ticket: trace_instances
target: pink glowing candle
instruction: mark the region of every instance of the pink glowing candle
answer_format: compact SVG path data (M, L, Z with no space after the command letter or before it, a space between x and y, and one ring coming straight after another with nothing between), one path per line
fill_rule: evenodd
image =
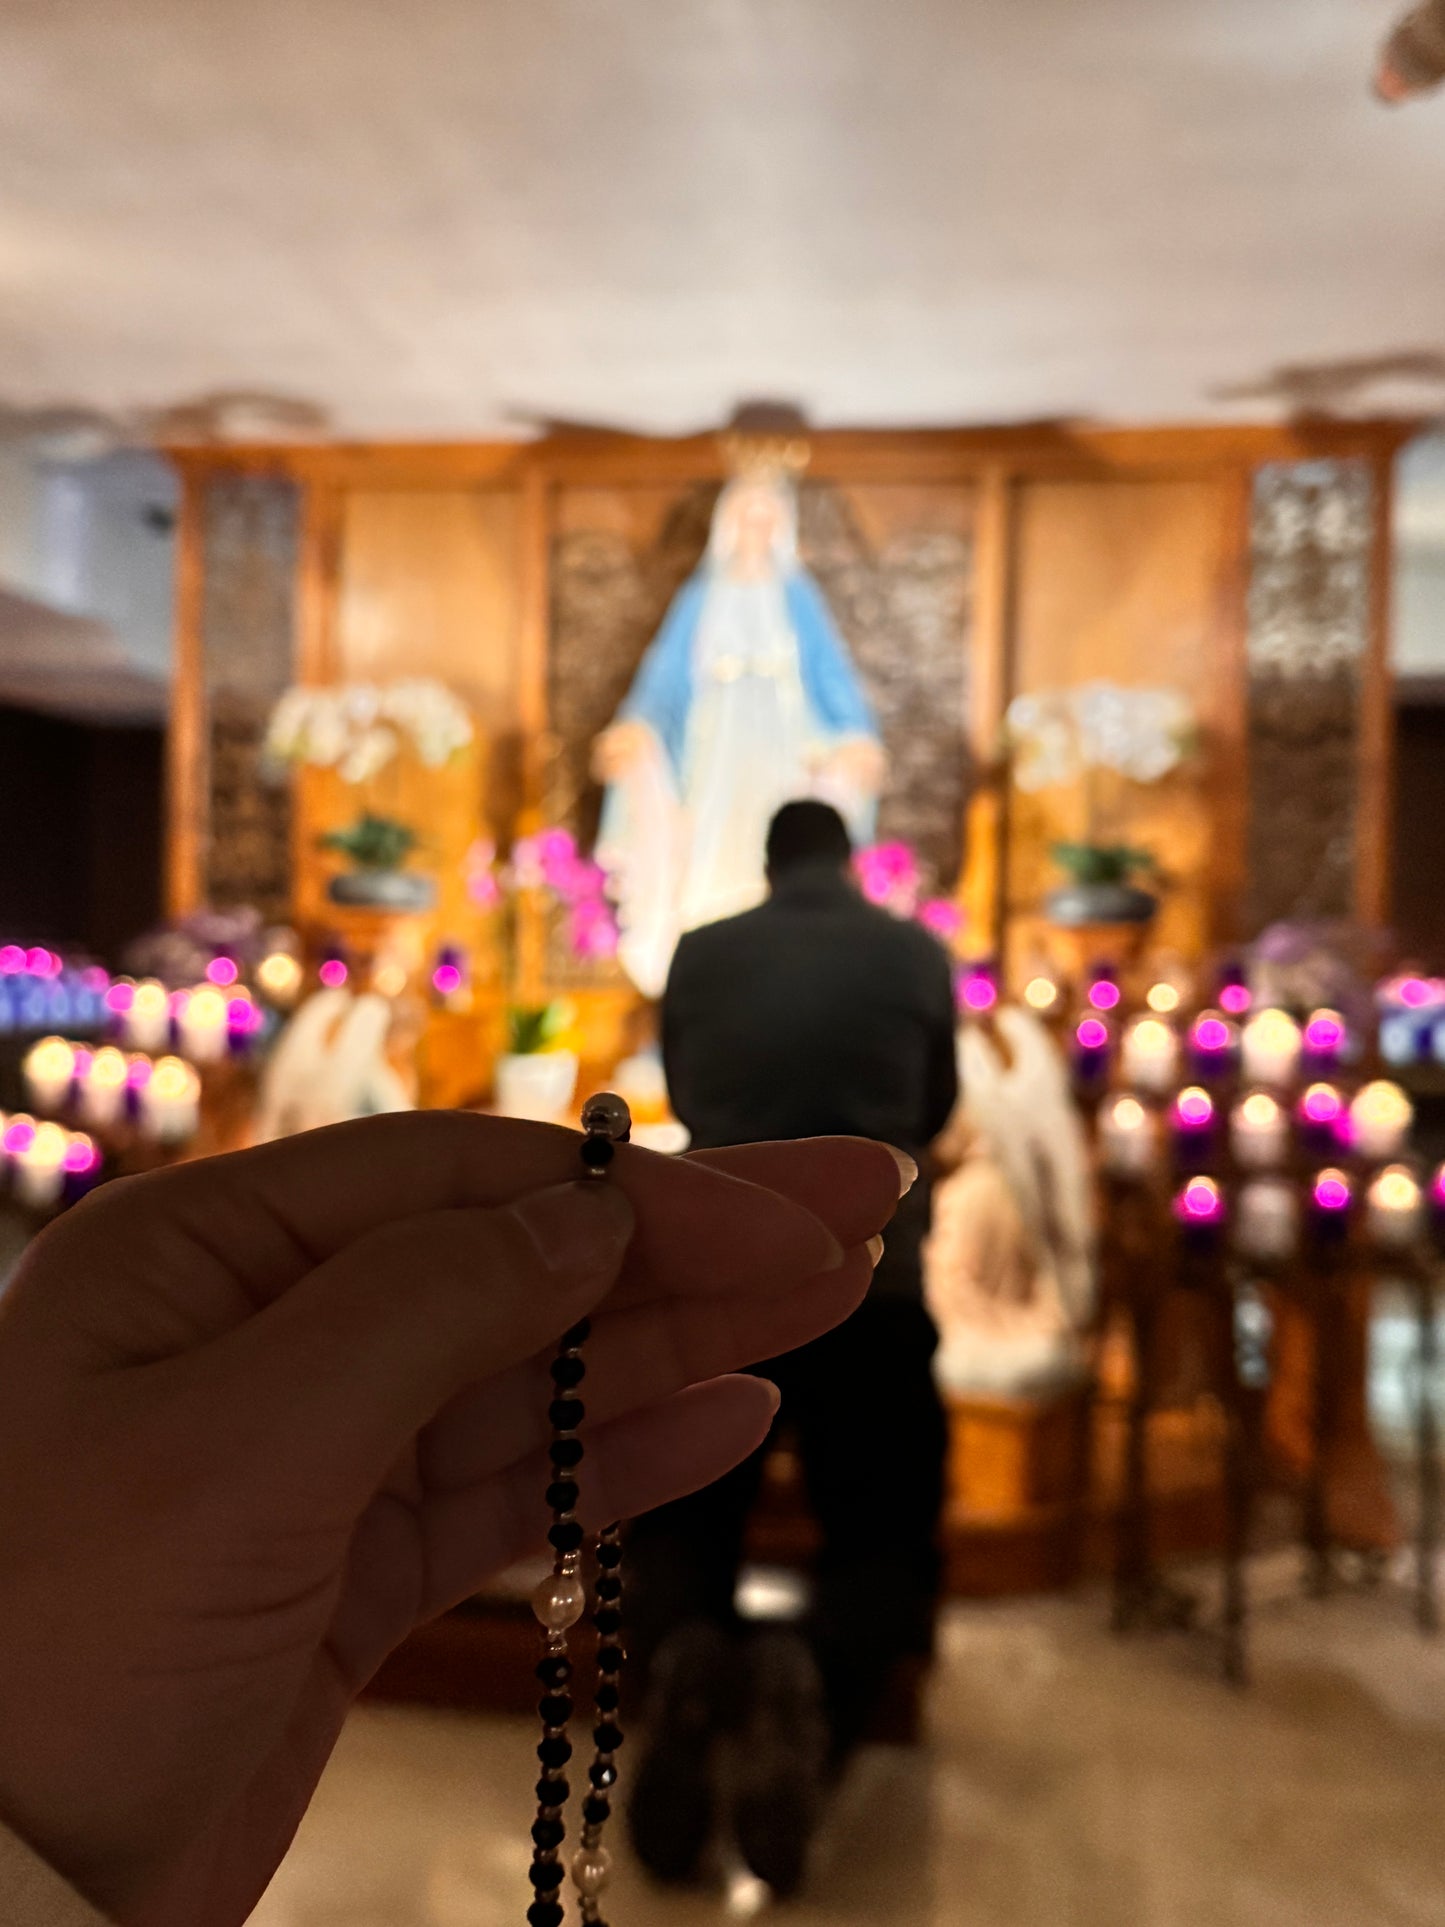
M1240 1016L1249 1010L1252 999L1248 987L1241 983L1229 983L1222 987L1219 994L1219 1003L1222 1010L1230 1016Z
M1303 1035L1304 1053L1307 1064L1316 1071L1332 1068L1339 1062L1347 1041L1347 1030L1344 1020L1337 1011L1321 1009L1314 1012L1305 1023Z
M1238 1043L1238 1033L1234 1024L1217 1011L1204 1011L1195 1021L1190 1033L1191 1052L1196 1074L1204 1079L1226 1076L1232 1067Z
M224 989L236 983L239 974L237 965L231 957L224 955L217 955L207 964L205 974L211 984Z
M1188 1179L1174 1197L1173 1212L1184 1234L1186 1244L1197 1250L1207 1250L1216 1247L1223 1227L1225 1212L1225 1201L1219 1186L1212 1178L1197 1175Z
M338 989L344 986L348 979L348 970L344 961L336 957L329 957L321 963L318 974L321 984L328 989Z
M1102 977L1095 980L1090 986L1088 992L1088 1000L1096 1010L1107 1011L1115 1009L1121 1001L1121 993L1118 985L1110 978Z
M980 1013L992 1008L997 1003L998 991L991 975L986 971L974 970L963 977L959 990L959 996L965 1008L974 1013Z
M1326 1152L1340 1142L1348 1129L1347 1113L1343 1096L1337 1088L1327 1083L1314 1083L1307 1088L1299 1102L1298 1117L1302 1142L1307 1150L1320 1153Z
M1438 1244L1445 1244L1445 1164L1441 1164L1434 1170L1429 1189L1429 1203L1431 1226Z
M1183 1164L1207 1160L1213 1137L1216 1118L1216 1107L1208 1092L1200 1086L1189 1086L1179 1093L1172 1108L1172 1119L1175 1157Z
M1111 1039L1110 1027L1101 1017L1087 1015L1079 1023L1075 1032L1075 1071L1082 1081L1092 1081L1105 1075L1108 1067Z
M437 965L432 975L432 986L440 996L445 997L455 994L461 988L463 980L462 970L454 963L446 962Z
M1353 1190L1348 1174L1334 1168L1326 1168L1316 1175L1310 1192L1310 1221L1312 1230L1317 1240L1324 1243L1340 1243L1347 1237Z
M0 974L13 975L25 971L26 953L21 946L11 943L0 947Z

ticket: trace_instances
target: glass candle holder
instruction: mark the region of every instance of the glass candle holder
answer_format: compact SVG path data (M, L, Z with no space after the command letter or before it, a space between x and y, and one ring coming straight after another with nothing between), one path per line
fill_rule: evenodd
M1422 1189L1413 1172L1403 1165L1389 1165L1375 1176L1366 1193L1366 1229L1373 1244L1384 1250L1407 1250L1417 1243L1425 1222L1425 1207Z
M1174 1160L1182 1169L1197 1168L1211 1161L1214 1145L1217 1114L1214 1100L1202 1086L1189 1086L1179 1092L1171 1109L1171 1129Z
M1343 1243L1347 1237L1354 1189L1349 1176L1339 1168L1327 1167L1317 1173L1311 1185L1309 1201L1309 1224L1312 1237L1318 1244L1331 1245Z
M1190 1056L1195 1075L1203 1081L1212 1082L1227 1078L1237 1066L1239 1049L1239 1033L1237 1027L1218 1010L1206 1010L1197 1017L1190 1031Z

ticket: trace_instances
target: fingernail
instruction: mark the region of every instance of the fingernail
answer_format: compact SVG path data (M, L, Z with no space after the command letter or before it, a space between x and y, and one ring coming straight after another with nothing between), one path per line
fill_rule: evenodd
M525 1196L510 1207L511 1213L521 1224L548 1270L562 1278L586 1277L615 1265L635 1228L632 1207L618 1185L589 1179L567 1183Z
M866 1245L872 1266L876 1268L884 1252L885 1246L884 1240L881 1235L875 1235L868 1239Z
M906 1195L917 1180L919 1173L919 1168L915 1160L894 1146L886 1146L898 1166L899 1189L899 1197Z

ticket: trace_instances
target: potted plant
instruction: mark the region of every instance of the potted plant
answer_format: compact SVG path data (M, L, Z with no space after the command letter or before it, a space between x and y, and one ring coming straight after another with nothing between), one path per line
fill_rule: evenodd
M567 1000L554 999L544 1004L511 1004L506 1011L506 1050L497 1060L495 1076L496 1107L503 1115L552 1122L565 1114L575 1094L579 1065L577 1053L566 1044L575 1017Z
M1053 843L1050 856L1071 880L1046 895L1043 908L1050 922L1065 928L1147 924L1158 910L1158 897L1132 879L1158 873L1152 852L1121 839L1111 828L1127 810L1126 784L1153 785L1178 767L1194 745L1194 724L1187 700L1177 690L1128 688L1098 680L1071 689L1018 696L1007 711L1006 734L1015 785L1026 793L1077 787L1081 793L1083 836Z
M350 867L329 879L327 889L332 901L349 906L414 912L429 909L437 896L434 877L403 867L420 842L415 830L396 815L397 797L383 792L395 786L401 753L410 753L426 768L439 768L473 741L473 725L465 706L439 682L417 678L382 685L356 684L290 688L277 703L268 727L265 754L273 764L332 769L342 782L360 791L358 814L352 822L322 834L317 845L340 854Z
M582 855L571 832L554 826L517 840L507 860L499 860L494 845L479 842L468 855L467 888L472 901L497 917L497 948L504 961L508 994L505 1049L496 1062L494 1085L495 1107L504 1114L550 1122L566 1115L575 1091L580 1060L568 1040L576 1017L570 1004L560 998L541 1001L529 994L520 960L518 928L522 906L529 899L542 910L564 913L571 950L578 959L602 959L616 954L619 931L605 873L594 861Z

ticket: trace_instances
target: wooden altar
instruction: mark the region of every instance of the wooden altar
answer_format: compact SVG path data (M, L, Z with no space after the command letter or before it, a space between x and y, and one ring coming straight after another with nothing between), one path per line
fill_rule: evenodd
M969 914L967 948L1022 964L1034 945L1050 842L1073 827L1041 799L1012 797L993 779L1002 711L1013 694L1101 676L1182 687L1202 721L1203 755L1147 794L1148 834L1169 879L1156 940L1191 957L1285 915L1384 921L1391 715L1385 658L1391 466L1404 424L1339 422L1289 426L1111 430L1045 426L993 431L818 432L801 494L803 555L822 583L876 702L893 767L880 827L917 847L937 887L957 890ZM442 886L430 936L477 941L460 865L473 839L551 820L589 832L597 808L585 761L676 586L698 559L725 461L720 440L569 434L525 444L197 446L169 450L183 480L169 819L169 906L249 901L310 927L331 921L315 834L336 817L327 775L308 771L292 803L257 780L257 749L269 706L285 683L435 675L463 695L480 724L478 754L427 793L428 858ZM526 955L531 988L577 992L603 1054L628 1002L615 974L576 966L538 931Z

